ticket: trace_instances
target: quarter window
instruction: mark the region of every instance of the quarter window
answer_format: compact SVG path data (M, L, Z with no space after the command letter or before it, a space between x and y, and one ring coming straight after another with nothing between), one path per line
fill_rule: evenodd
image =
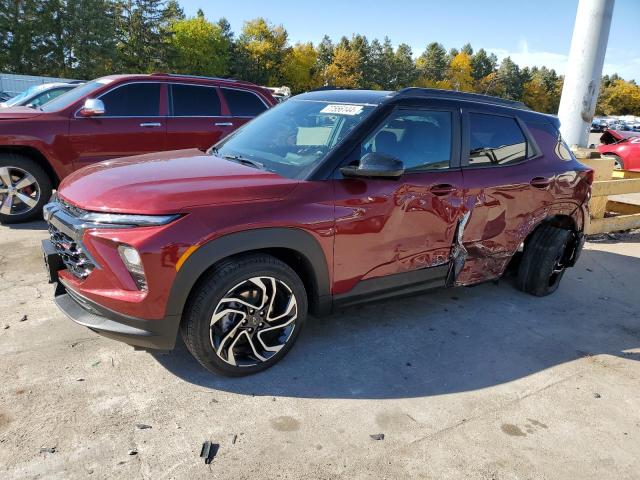
M223 92L232 116L249 117L254 117L266 110L267 108L257 95L251 92L234 89L226 89L222 88Z
M529 150L526 139L515 118L486 114L470 113L470 143L469 166L478 166L505 165L521 161L527 158Z
M221 106L219 96L216 88L196 85L173 84L171 87L172 93L173 116L221 116Z
M105 94L100 97L105 106L105 117L138 117L159 116L160 83L135 83L121 86L114 89Z
M391 114L384 122L361 146L361 157L370 152L382 153L396 158L402 161L406 171L415 171L439 169L447 169L450 165L452 146L452 113L445 111L410 110L400 110Z

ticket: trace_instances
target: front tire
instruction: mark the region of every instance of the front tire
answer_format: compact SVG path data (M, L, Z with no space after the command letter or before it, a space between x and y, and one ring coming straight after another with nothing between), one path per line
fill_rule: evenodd
M295 342L304 324L307 313L307 295L303 284L298 276L288 265L272 256L263 254L251 254L226 260L209 272L195 289L186 310L181 330L186 346L199 363L211 372L227 376L243 376L259 372L270 367L283 358Z
M30 158L16 154L0 154L0 223L8 224L28 221L41 217L43 207L51 197L52 189L51 179L40 165Z
M566 256L567 248L571 235L569 231L546 224L542 224L533 234L526 244L523 256L518 270L517 287L521 290L536 296L546 296L556 291L558 287L566 269Z

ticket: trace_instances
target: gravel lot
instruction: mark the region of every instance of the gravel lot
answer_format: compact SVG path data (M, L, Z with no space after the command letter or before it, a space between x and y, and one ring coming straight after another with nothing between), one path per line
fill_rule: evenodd
M640 468L640 313L637 288L640 269L640 235L625 235L588 243L578 267L568 272L557 294L539 300L516 291L509 281L451 290L348 310L324 319L312 319L292 352L281 364L258 376L233 380L209 375L181 347L171 354L154 356L101 337L67 319L55 308L41 263L39 241L47 235L42 222L12 228L0 226L0 478L236 478L328 479L469 478L504 479L526 478L637 479ZM219 444L218 454L209 466L198 456L204 440ZM369 438L384 432L383 441Z

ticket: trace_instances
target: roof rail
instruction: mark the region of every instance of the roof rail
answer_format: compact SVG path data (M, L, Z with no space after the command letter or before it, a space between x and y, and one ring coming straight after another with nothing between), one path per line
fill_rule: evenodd
M255 85L248 81L232 78L215 77L194 75L186 74L181 74L161 72L154 72L150 74L153 76L160 76L177 77L198 79L202 79L220 81L225 81L245 84L250 85Z
M472 101L488 104L503 106L525 110L532 110L522 102L504 99L498 97L474 93L440 89L423 88L413 87L409 87L401 90L396 93L392 98L409 98L413 97L420 98L433 98L454 99Z

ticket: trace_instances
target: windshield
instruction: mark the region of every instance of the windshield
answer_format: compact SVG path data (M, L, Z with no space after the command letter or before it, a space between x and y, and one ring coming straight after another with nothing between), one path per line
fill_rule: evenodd
M269 170L289 178L301 178L323 160L332 149L358 124L376 107L369 105L345 104L291 99L262 114L211 149L218 156Z
M30 87L26 90L6 101L5 104L8 107L16 105L24 99L28 97L41 88L41 85L35 85Z
M113 80L106 78L102 78L74 88L52 100L41 107L42 110L46 112L51 112L60 110L74 103L85 96L90 95L95 90L111 82Z

